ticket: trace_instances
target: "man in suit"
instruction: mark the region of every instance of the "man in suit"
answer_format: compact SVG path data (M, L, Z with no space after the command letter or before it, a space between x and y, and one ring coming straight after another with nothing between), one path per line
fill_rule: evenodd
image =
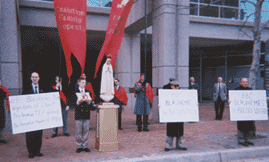
M189 89L194 89L198 90L199 88L198 89L198 85L199 84L195 83L195 81L194 77L191 77L190 80Z
M121 120L122 110L124 109L124 105L127 105L128 100L128 96L127 95L124 87L122 87L119 85L120 83L119 79L115 79L114 82L115 83L114 96L115 96L113 100L112 100L114 103L119 105L120 106L118 110L118 129L123 130L123 128L121 126Z
M26 143L29 155L29 158L34 158L34 156L38 156L41 157L44 155L39 151L41 150L42 142L42 138L43 130L36 130L38 131L26 132ZM37 72L33 72L31 75L31 78L32 84L27 87L28 88L23 89L22 95L23 94L37 94L45 92L39 84L39 82L40 78L38 73Z
M222 120L223 113L224 109L224 104L226 100L227 92L226 84L224 83L222 83L222 77L218 77L218 83L215 83L213 89L213 99L215 103L215 113L216 115L215 120Z
M67 113L69 109L68 101L65 95L62 90L63 90L62 85L62 78L60 76L56 76L55 79L56 79L55 82L56 80L56 85L52 87L54 91L56 91L60 92L61 105L62 111L63 127L63 135L68 137L71 135L68 133L67 122ZM53 128L53 135L51 137L53 138L57 136L58 136L58 128Z
M90 152L91 151L87 148L89 136L89 128L90 112L90 108L92 105L93 104L89 97L93 96L92 95L85 87L86 86L86 82L85 78L81 77L80 78L78 81L78 85L79 85L75 91L74 97L76 102L75 110L75 114L76 134L76 140L77 148L76 153L79 153L83 151L88 152ZM86 92L89 92L90 96L87 96ZM81 94L81 98L78 97L77 94Z

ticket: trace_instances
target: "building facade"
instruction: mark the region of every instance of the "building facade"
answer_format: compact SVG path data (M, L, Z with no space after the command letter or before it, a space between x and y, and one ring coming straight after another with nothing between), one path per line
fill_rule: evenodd
M240 78L248 76L252 58L252 35L253 22L245 22L245 12L240 6L240 1L228 0L210 4L208 0L173 0L169 1L161 0L155 1L147 0L147 7L147 72L146 80L151 83L157 95L157 89L168 83L170 77L178 79L181 88L186 89L189 83L189 77L193 76L199 85L199 101L211 101L213 85L217 81L217 77L221 76L228 86L228 89L234 89L240 83ZM66 73L64 57L54 15L53 1L19 0L0 0L1 12L1 46L0 50L1 62L0 74L3 86L8 87L12 95L21 94L23 85L30 82L30 74L34 71L39 71L42 83L52 83L56 75ZM138 80L139 74L144 71L144 52L143 48L145 43L144 27L145 21L145 0L135 0L128 19L122 44L118 54L114 74L121 81L121 85L126 88L130 102L126 108L130 110L134 109L135 98L133 92L134 83ZM87 54L85 70L88 80L94 83L99 81L92 79L95 67L95 62L104 41L110 10L109 4L108 7L100 7L88 6L87 11ZM264 89L264 71L263 67L264 58L262 55L257 85L257 89ZM261 40L264 42L269 39L269 24L262 32ZM157 96L153 105L153 113L157 113ZM262 52L265 52L265 45L263 45Z

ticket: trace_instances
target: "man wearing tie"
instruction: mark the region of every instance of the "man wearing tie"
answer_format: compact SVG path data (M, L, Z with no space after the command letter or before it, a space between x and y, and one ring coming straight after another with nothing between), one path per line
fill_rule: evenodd
M43 130L36 130L38 131L26 132L26 143L29 154L29 158L34 158L34 156L38 156L41 157L44 155L39 151L41 150L42 142L42 138ZM22 94L37 94L42 93L44 92L44 88L43 90L39 85L39 82L40 78L38 73L37 72L33 72L31 75L31 78L32 84L25 89L24 88Z
M222 120L223 113L224 109L224 104L226 100L227 92L226 84L224 83L222 83L222 77L218 77L218 83L215 83L213 89L213 99L215 103L215 111L216 115L215 120Z

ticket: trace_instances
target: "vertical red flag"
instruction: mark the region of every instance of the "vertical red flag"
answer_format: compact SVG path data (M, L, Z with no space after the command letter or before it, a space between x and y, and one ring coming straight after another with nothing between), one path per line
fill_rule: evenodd
M106 55L110 54L112 55L111 62L113 68L114 68L117 54L119 49L120 48L124 32L127 19L131 9L134 0L113 0L110 14L109 21L106 33L106 37L103 45L98 57L96 65L95 74L94 78L96 78L97 73L101 63L104 55L106 54Z
M70 80L72 73L71 56L72 52L78 61L81 67L81 69L83 74L85 64L86 50L86 20L87 6L86 4L87 0L54 0L54 3L55 15L58 29L62 45L65 55L67 67L67 74Z

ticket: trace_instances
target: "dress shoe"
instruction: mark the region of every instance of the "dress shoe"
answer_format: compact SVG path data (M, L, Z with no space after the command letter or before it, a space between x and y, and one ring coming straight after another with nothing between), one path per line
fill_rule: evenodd
M83 151L87 152L91 152L90 151L88 148L84 148Z
M120 130L123 130L123 128L121 127L117 128Z
M143 130L144 132L148 132L150 130L148 128L144 128Z
M238 142L238 144L245 146L250 146L245 142Z
M45 156L40 152L36 154L36 156L41 157Z
M250 142L251 141L247 141L245 142L249 145L254 146L254 143Z
M170 151L170 149L169 148L165 148L164 151Z
M138 128L138 132L141 132L142 130L142 128Z
M184 147L177 146L176 149L181 150L188 150L186 149L188 148Z
M34 156L33 154L29 154L29 158L31 159L35 157Z
M83 149L82 148L78 148L76 151L76 153L79 153L83 151Z
M8 142L5 140L0 140L0 143L5 144Z
M58 134L54 134L50 137L53 138L58 136Z
M69 133L65 133L62 135L69 137L71 135Z

